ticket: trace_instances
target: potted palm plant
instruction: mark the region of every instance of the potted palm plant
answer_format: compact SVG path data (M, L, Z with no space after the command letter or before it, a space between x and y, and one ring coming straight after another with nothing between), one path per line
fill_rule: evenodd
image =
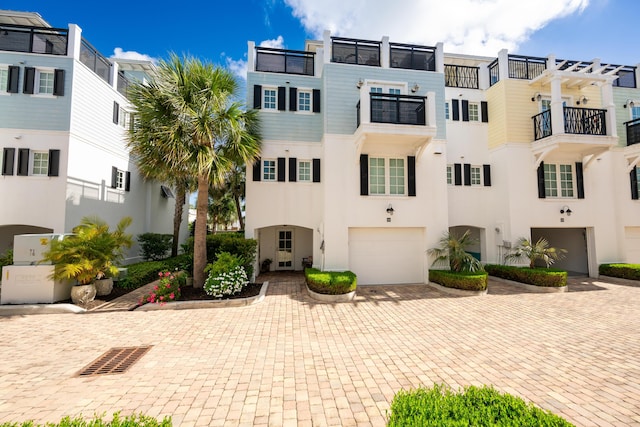
M125 247L131 247L132 241L132 236L125 233L125 229L133 222L130 217L123 218L118 224L114 232L110 232L108 223L97 217L85 217L73 230L74 235L64 240L52 240L50 248L44 255L44 261L49 261L56 266L51 278L55 280L71 280L77 282L71 291L72 302L83 304L93 300L97 294L96 284L97 280L108 278L111 282L103 283L99 294L109 294L113 285L111 277L118 273L116 263L123 258Z

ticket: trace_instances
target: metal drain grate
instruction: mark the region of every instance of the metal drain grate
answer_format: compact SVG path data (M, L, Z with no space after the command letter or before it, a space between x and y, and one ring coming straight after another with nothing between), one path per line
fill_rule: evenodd
M81 370L76 376L87 376L123 373L143 356L152 346L142 346L140 347L114 348L109 350L101 356Z

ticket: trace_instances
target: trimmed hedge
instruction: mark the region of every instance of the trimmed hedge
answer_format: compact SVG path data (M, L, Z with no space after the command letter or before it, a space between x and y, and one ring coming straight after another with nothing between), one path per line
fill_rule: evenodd
M392 427L403 426L474 426L478 427L491 426L573 426L568 421L550 412L537 407L513 395L500 393L492 387L485 386L481 387L471 386L465 388L463 392L456 393L446 386L434 385L434 388L421 388L410 391L401 391L396 394L391 404L388 426Z
M118 412L113 414L113 419L110 421L103 420L104 415L97 415L94 419L86 420L81 416L76 417L72 419L68 416L62 418L60 422L56 424L52 423L40 424L36 424L32 421L28 421L21 423L15 423L7 422L0 424L0 427L38 427L42 426L49 427L172 427L172 422L171 417L165 417L160 421L155 418L141 414L135 414L122 417Z
M614 277L632 280L640 280L640 264L612 263L610 264L601 264L599 267L599 274Z
M319 294L336 295L346 294L356 290L357 282L357 277L352 271L336 272L323 272L315 268L305 268L305 276L308 288Z
M488 275L485 271L479 272L453 272L449 270L429 270L429 280L433 282L449 288L472 291L483 291L487 289L488 281Z
M253 266L257 250L257 241L254 239L247 239L240 233L222 233L207 235L206 243L207 257L207 264L213 263L216 259L216 254L220 252L227 252L242 258L245 262L243 265L248 277L252 276L254 270ZM186 253L193 254L194 239L191 236L182 246Z
M147 261L152 260L160 260L166 258L167 252L171 249L173 238L173 234L147 233L137 235L137 241L139 242L143 259Z
M567 285L567 272L562 270L545 268L534 268L499 265L486 264L485 269L490 275L505 279L542 287L563 287Z
M158 279L158 273L163 270L174 271L179 270L183 270L190 273L192 269L192 258L190 254L183 254L176 257L167 259L160 261L149 261L133 264L126 266L128 275L117 282L117 287L131 290L136 289Z

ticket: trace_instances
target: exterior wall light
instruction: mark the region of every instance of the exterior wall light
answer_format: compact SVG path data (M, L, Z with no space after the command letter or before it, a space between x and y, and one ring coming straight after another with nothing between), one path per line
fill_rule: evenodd
M635 102L633 100L627 99L624 105L622 106L625 108L634 108L635 104Z
M584 96L583 96L579 98L576 103L578 105L587 105L589 99Z
M567 216L570 216L572 214L572 210L566 205L562 207L560 211L561 214L565 214L565 212Z
M420 86L416 83L415 82L411 89L412 94L413 93L417 92L420 88Z
M393 215L394 211L394 210L391 204L389 204L388 209L387 207L386 211L388 215Z
M540 101L542 99L542 95L538 92L534 94L531 99L532 102Z
M360 78L356 84L356 86L359 90L364 84L364 82L362 78Z

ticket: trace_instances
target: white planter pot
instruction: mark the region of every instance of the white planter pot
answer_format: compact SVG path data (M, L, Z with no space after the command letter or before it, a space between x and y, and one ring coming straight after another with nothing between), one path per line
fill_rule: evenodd
M83 305L89 302L94 300L96 295L96 288L93 283L86 285L76 285L71 288L71 298L73 303L77 305Z
M107 278L103 279L95 280L96 294L98 296L103 296L108 295L112 292L113 286L113 278Z

